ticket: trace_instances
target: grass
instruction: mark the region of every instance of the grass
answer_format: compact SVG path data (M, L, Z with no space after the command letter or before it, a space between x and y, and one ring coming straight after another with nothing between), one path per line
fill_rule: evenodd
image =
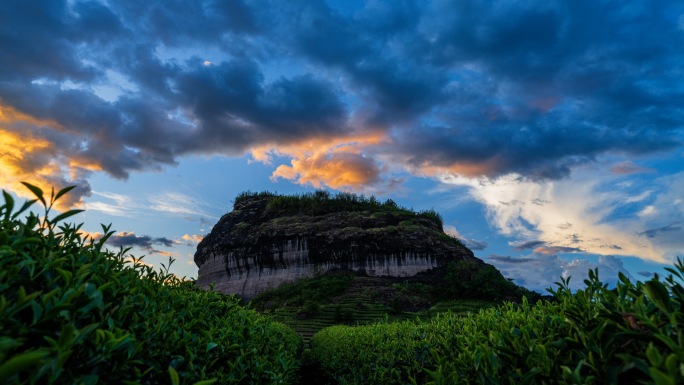
M359 194L341 192L333 195L323 190L318 190L312 193L305 193L297 195L284 196L266 191L262 192L254 192L248 191L240 193L235 200L236 207L249 199L258 198L268 198L266 210L281 215L301 215L316 216L339 212L347 212L351 213L362 212L373 212L373 216L388 213L405 216L409 218L420 218L427 219L435 224L441 230L443 226L442 216L434 210L425 210L418 212L401 207L390 199L382 203L373 196L369 198Z

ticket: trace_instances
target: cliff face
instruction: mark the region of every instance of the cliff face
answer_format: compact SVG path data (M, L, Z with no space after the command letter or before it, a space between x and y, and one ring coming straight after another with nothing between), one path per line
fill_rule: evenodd
M231 213L225 214L198 246L194 259L199 268L198 284L206 288L215 283L215 289L227 294L237 294L246 299L286 282L331 269L363 270L370 276L412 276L420 272L461 259L476 259L471 252L458 241L443 233L440 219L397 208L391 204L361 204L353 202L336 202L333 208L329 198L321 197L316 210L308 208L296 198L254 194L238 197ZM290 203L283 208L283 199Z

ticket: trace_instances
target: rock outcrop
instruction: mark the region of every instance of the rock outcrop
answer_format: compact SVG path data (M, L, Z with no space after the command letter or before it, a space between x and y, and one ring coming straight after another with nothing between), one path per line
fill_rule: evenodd
M266 194L243 194L235 200L233 211L223 216L198 246L194 259L199 268L198 284L207 288L213 283L216 290L228 294L237 294L248 300L263 291L276 287L282 283L332 269L349 269L364 272L370 276L410 276L461 259L479 260L458 240L445 234L439 217L435 212L419 213L399 208L391 201L381 204L373 200L350 194L341 194L331 198L325 191L296 197Z

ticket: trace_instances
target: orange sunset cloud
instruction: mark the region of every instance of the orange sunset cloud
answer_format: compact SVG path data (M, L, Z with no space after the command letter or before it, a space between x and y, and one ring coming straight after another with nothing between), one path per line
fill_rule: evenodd
M76 180L85 172L99 170L100 166L86 163L62 153L55 143L37 133L43 131L58 128L57 124L51 121L37 119L21 113L8 107L0 106L0 187L14 192L20 196L30 199L34 197L31 192L21 185L21 182L28 182L39 187L48 195L52 186L57 190L70 185L79 184ZM55 208L61 211L82 205L82 195L89 195L89 187L84 186L64 196L56 203Z
M272 174L273 181L279 178L290 180L303 185L309 184L317 188L326 187L343 190L359 190L366 186L372 185L380 181L381 170L374 159L363 154L363 149L385 142L389 140L383 132L372 132L344 137L324 139L316 138L293 144L281 146L264 146L251 149L253 159L265 163L270 163L273 155L287 156L292 158L289 165L279 165Z

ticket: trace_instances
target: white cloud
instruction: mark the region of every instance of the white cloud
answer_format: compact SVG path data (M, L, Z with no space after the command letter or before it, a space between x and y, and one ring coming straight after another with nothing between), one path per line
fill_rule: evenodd
M463 238L463 237L454 225L444 224L443 227L444 232L447 234L457 238Z
M480 241L470 238L461 235L454 225L445 224L443 227L445 233L459 239L470 249L475 251L487 249L488 243L484 241Z
M529 289L539 291L545 294L545 289L553 286L554 282L559 281L564 272L562 267L563 261L554 255L534 255L527 257L511 257L491 256L485 261L494 265L505 277L513 279L515 283L523 286Z
M216 218L216 216L209 213L202 208L208 205L191 196L176 192L165 192L159 193L151 197L136 197L108 192L93 192L94 196L104 198L93 202L87 202L87 209L98 211L111 215L132 218L140 215L145 212L154 211L175 215L190 216L199 216L203 218Z
M138 203L136 203L132 197L126 195L107 192L92 191L94 196L103 198L107 201L102 201L100 200L86 203L86 210L99 211L110 215L124 217L131 217L135 210L140 207Z
M637 281L624 267L621 258L613 256L601 256L597 263L582 259L565 260L555 255L537 254L535 253L524 257L490 256L487 261L497 267L505 277L513 279L516 283L533 290L546 293L546 288L556 288L555 282L560 282L561 277L566 278L571 277L569 286L573 291L585 287L584 281L588 276L588 271L598 268L600 281L614 287L616 283L620 272L633 282Z
M176 192L164 192L156 195L150 199L151 206L149 208L153 210L171 214L184 215L194 215L206 217L215 217L205 212L202 208L202 203L193 197L188 195Z
M651 195L653 191L649 190L647 190L640 194L639 195L630 197L626 199L625 200L626 203L634 203L643 201Z
M649 205L645 207L640 211L639 211L637 215L641 218L655 214L657 210L656 210L655 206L651 205Z
M651 228L659 228L684 217L684 205L675 203L684 193L684 172L647 182L652 188L641 194L635 194L615 187L626 178L633 178L629 175L617 176L594 170L582 170L573 174L571 178L555 181L529 181L512 174L496 179L472 179L445 174L440 178L443 183L469 187L471 196L485 206L488 221L503 235L515 237L521 242L541 241L550 246L580 249L584 252L601 255L615 255L634 256L658 262L665 262L684 250L684 239L681 232L672 231L657 237L641 237L637 235Z

